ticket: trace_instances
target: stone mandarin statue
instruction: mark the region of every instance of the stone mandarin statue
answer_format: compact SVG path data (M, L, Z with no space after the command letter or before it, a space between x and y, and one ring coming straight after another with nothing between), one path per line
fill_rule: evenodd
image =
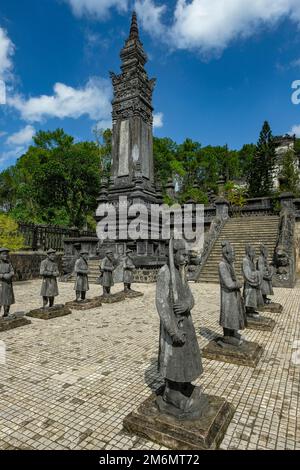
M129 249L126 251L126 255L123 262L123 275L124 291L127 292L131 290L131 285L133 281L133 270L136 268L132 259L132 255L133 251Z
M9 317L10 306L15 303L14 293L13 288L12 280L14 275L14 270L10 262L9 257L9 250L5 248L0 248L0 314L3 306L3 317Z
M200 417L206 407L206 399L202 395L200 387L196 387L191 383L201 375L203 370L200 352L190 310L194 307L194 299L186 278L186 268L188 261L188 257L183 240L170 240L169 257L169 263L161 268L157 278L156 299L157 310L160 318L160 342L158 364L159 372L165 380L165 387L162 395L157 397L157 405L160 411L182 419L196 419Z
M47 258L41 262L40 269L40 274L43 278L41 290L40 294L43 298L43 308L46 308L49 302L49 307L52 307L54 304L54 298L59 295L58 287L57 282L57 278L59 275L59 271L57 263L55 262L56 258L56 250L50 249L47 253Z
M247 244L245 250L246 255L243 260L242 267L242 271L244 279L244 289L243 293L246 310L246 314L251 317L255 317L260 314L256 311L259 307L263 306L263 300L261 292L262 275L261 272L256 269L255 262L255 249L251 245Z
M114 258L113 253L111 250L107 250L106 255L102 261L100 267L100 282L103 287L103 296L107 296L110 295L111 289L111 288L114 284L113 277L113 272L115 268Z
M223 258L219 264L219 274L221 295L220 310L220 324L223 328L224 333L223 342L236 346L242 345L242 338L238 331L245 329L247 322L244 304L240 290L242 288L242 284L237 280L234 267L235 255L233 248L229 242L222 242L222 252Z
M268 295L274 295L272 283L272 278L274 273L274 269L270 264L268 260L268 250L266 246L262 244L260 247L260 255L257 262L257 269L261 272L262 280L261 287L261 291L263 298L265 306L273 302L268 297Z
M89 270L88 263L88 252L84 251L80 251L80 257L76 260L74 270L76 277L74 289L76 292L76 302L83 301L86 297L86 293L89 289L88 274Z

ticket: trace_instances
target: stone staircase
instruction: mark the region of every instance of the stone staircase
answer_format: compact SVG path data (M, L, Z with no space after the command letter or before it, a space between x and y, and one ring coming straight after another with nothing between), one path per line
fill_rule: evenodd
M218 238L215 243L211 252L196 282L204 282L219 283L218 266L222 256L221 251L221 241L229 241L234 247L236 259L235 264L236 273L238 278L242 280L241 268L242 260L245 255L245 246L248 242L256 248L257 257L259 253L259 246L263 243L268 248L269 254L269 260L272 261L273 253L276 245L279 221L279 217L275 216L258 216L256 217L246 217L230 218L223 227Z

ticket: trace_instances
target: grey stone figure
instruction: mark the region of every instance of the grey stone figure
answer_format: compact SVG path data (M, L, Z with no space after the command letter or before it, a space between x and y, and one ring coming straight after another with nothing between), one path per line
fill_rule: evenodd
M56 258L56 251L50 248L47 253L47 258L41 262L40 269L40 274L43 278L41 290L40 294L43 298L43 308L46 308L49 302L49 307L52 307L54 304L54 298L59 295L57 280L57 278L59 275L59 271L57 263L55 262Z
M0 314L3 306L4 314L3 312L3 317L9 317L10 306L15 303L14 293L13 288L12 280L14 275L14 270L10 262L9 257L9 250L6 248L0 248Z
M88 263L88 251L80 251L80 257L76 260L74 270L76 278L74 289L76 292L76 302L83 301L86 297L86 293L89 289L88 274L89 270Z
M131 290L131 285L133 281L133 270L136 268L132 259L132 255L133 251L129 249L127 249L125 259L124 257L123 264L123 275L124 291L127 292Z
M255 262L255 249L251 245L247 244L245 250L246 255L243 260L242 265L242 271L244 279L244 289L243 293L244 301L246 309L246 314L251 317L255 317L259 315L257 309L264 305L261 290L262 276L261 272L256 269Z
M245 329L247 322L244 304L240 290L242 288L242 284L237 280L234 267L235 255L233 248L229 242L222 242L222 250L223 258L219 264L219 273L221 297L220 308L220 324L223 328L224 334L222 341L230 345L238 346L242 344L242 338L238 331Z
M265 305L270 304L272 301L268 297L268 295L274 295L272 283L272 279L274 271L272 266L269 264L268 257L268 250L265 245L261 244L260 247L260 255L257 262L257 269L261 272L262 280L261 287L261 291Z
M164 394L157 396L157 405L160 411L174 416L181 419L195 419L200 417L206 407L206 400L202 393L200 387L196 387L191 383L199 377L203 371L201 357L197 339L191 315L191 311L194 305L194 299L186 278L185 270L189 258L182 240L170 240L169 264L162 267L158 274L156 292L156 305L160 320L160 335L158 369L165 381Z
M111 250L107 250L106 255L102 261L100 267L100 282L103 287L103 296L107 296L110 295L111 289L111 288L114 284L113 277L113 272L115 268L114 258L113 253Z

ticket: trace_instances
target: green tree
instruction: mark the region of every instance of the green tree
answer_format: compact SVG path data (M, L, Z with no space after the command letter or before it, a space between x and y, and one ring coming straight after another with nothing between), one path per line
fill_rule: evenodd
M18 231L18 225L12 218L5 214L0 213L0 246L7 248L12 251L17 251L24 248L24 239L22 235Z
M249 195L253 197L266 196L270 195L273 189L273 178L276 155L274 141L269 123L265 121L262 128L255 152L252 165L251 166L251 170L248 176L249 190Z
M240 176L241 178L245 178L247 180L251 171L254 157L256 149L256 146L253 144L246 144L239 150L238 154L239 162L239 168Z
M297 156L293 150L288 150L283 156L282 158L280 175L279 177L281 182L280 187L280 191L288 191L293 193L298 196L299 192L299 186L300 182L299 173L299 160Z

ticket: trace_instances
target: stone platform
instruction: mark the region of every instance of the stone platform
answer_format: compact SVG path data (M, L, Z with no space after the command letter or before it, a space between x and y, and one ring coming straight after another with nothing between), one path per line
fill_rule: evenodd
M141 292L133 290L132 290L125 292L124 290L124 293L127 299L128 298L133 298L142 297L144 294Z
M70 309L71 308L69 308L63 304L57 304L59 305L55 305L52 307L40 308L29 311L26 315L29 317L37 318L39 319L48 320L68 315L72 313Z
M273 303L273 302L271 303L259 308L259 311L262 312L280 313L283 311L283 306L279 303Z
M273 319L267 317L261 316L259 317L247 317L247 329L251 329L263 331L273 331L274 327L275 327L276 323Z
M204 395L208 402L208 409L204 415L199 419L186 421L177 419L174 417L160 412L156 404L157 395L153 394L148 398L137 409L126 416L123 422L124 429L129 432L151 440L161 445L173 450L213 450L218 448L221 443L235 411L232 405L223 398L209 395Z
M102 305L101 301L102 300L98 297L95 298L82 300L77 302L76 300L72 301L66 303L65 306L75 310L87 310L99 307Z
M240 365L244 366L255 367L258 363L263 351L263 347L253 342L244 341L240 346L234 346L227 344L223 344L221 336L212 341L210 341L208 345L202 349L202 355L204 358L228 363Z
M25 317L23 312L21 313L16 312L15 314L12 314L7 317L3 318L2 316L0 319L0 332L8 331L9 330L27 325L31 324L31 321Z
M120 291L109 295L107 296L103 296L103 295L97 298L103 303L107 303L109 304L124 301L127 297L124 291Z

